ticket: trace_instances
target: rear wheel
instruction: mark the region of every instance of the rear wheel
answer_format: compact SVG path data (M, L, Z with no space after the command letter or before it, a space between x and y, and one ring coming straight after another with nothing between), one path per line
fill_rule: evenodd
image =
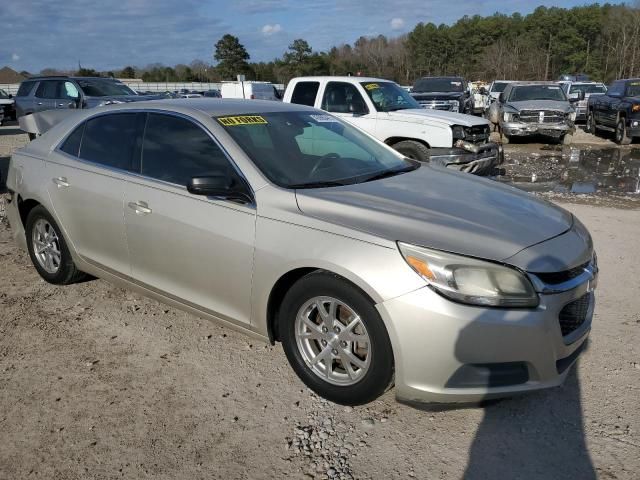
M624 117L620 117L618 120L615 131L615 142L620 145L629 145L633 139L627 135L626 120Z
M406 157L412 159L423 162L428 162L430 158L430 151L428 147L421 143L413 140L404 140L396 143L392 145L392 147Z
M384 392L390 385L393 377L393 354L389 338L383 322L372 301L355 286L335 275L325 272L315 272L304 277L291 288L284 298L279 321L283 348L294 371L307 386L319 395L336 403L348 405L358 405L372 401Z
M85 274L76 268L60 229L53 218L43 206L37 206L30 211L27 218L25 230L29 255L36 269L42 278L50 283L63 285L73 283L84 278Z

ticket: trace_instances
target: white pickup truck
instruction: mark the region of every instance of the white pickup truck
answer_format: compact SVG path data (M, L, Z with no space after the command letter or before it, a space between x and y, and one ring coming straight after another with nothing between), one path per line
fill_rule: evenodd
M491 175L503 160L502 147L489 141L490 130L488 121L474 116L421 108L411 95L394 82L375 78L319 76L294 78L288 84L284 94L283 102L302 104L319 108L341 118L391 146L407 157L481 175Z

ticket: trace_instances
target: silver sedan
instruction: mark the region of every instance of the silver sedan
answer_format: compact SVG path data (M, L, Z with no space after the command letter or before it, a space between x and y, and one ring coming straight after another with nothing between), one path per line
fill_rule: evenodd
M271 342L281 341L287 358L302 381L321 396L341 404L361 404L373 400L394 384L397 397L408 401L468 402L560 385L585 345L593 314L597 267L591 236L576 218L558 207L492 181L407 160L391 148L325 112L306 107L275 102L193 99L156 101L65 113L66 119L38 123L46 133L12 156L8 180L11 201L7 209L14 237L28 251L38 273L48 282L67 285L90 274L136 290L159 300Z

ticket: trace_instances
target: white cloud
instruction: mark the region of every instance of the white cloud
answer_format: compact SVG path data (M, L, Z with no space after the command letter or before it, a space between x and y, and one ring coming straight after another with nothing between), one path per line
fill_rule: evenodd
M393 18L390 22L391 29L395 31L396 30L400 30L404 27L405 23L403 19L401 18Z
M20 56L18 54L14 53L13 53L11 57L12 61L16 61L20 60Z
M262 27L262 31L263 35L268 36L270 36L278 33L282 31L282 28L280 24L267 24Z

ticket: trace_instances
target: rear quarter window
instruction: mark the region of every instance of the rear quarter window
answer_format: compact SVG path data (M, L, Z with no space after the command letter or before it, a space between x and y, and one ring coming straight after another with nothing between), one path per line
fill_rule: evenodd
M30 81L32 82L23 82L21 83L17 92L16 96L20 97L24 96L28 96L31 92L34 86L37 82L36 82Z
M295 86L292 95L291 99L291 103L292 103L310 106L314 106L316 97L319 89L319 82L298 82Z
M85 123L83 123L72 132L63 143L60 150L72 156L77 157L79 156L80 149Z

